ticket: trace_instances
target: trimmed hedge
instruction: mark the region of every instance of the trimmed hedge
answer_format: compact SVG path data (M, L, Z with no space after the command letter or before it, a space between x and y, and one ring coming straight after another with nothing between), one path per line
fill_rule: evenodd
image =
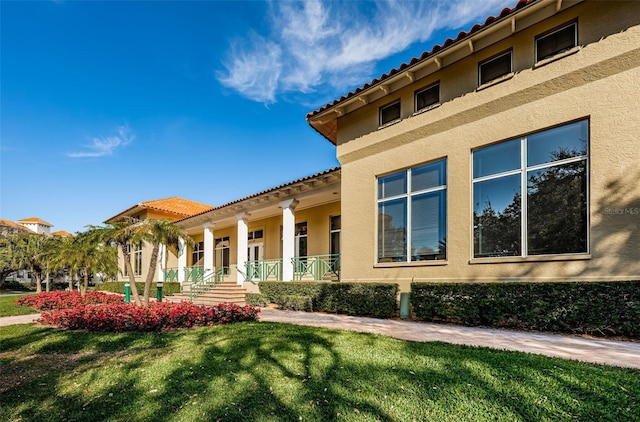
M108 292L124 294L124 282L104 282L95 286L95 291L104 291ZM180 292L180 283L176 282L163 282L163 295L166 296L175 294ZM144 290L144 282L136 282L136 286L140 295ZM155 281L153 282L151 288L151 296L155 298L157 286Z
M284 301L283 297L294 296L305 296L311 298L311 311L317 311L362 316L370 316L380 318L391 318L396 314L398 285L390 283L365 283L321 282L259 282L260 291L269 302L278 304Z
M280 309L289 310L309 312L313 312L313 303L312 298L308 296L296 295L285 295L277 299L276 304L279 305Z
M415 318L419 320L452 322L475 326L479 325L559 332L566 332L604 336L625 336L640 339L640 281L622 281L618 282L549 282L469 283L412 283L410 300Z
M267 301L265 297L261 294L259 293L246 293L245 295L246 299L246 303L251 306L253 306L262 307L267 306Z

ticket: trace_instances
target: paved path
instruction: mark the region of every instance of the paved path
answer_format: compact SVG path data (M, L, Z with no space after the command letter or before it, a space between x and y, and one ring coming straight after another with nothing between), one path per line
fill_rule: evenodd
M298 312L263 308L259 316L262 321L286 323L309 326L334 328L380 334L411 341L439 341L449 343L488 347L505 350L520 351L588 362L640 369L640 342L631 342L591 339L574 336L555 335L459 326L451 325L358 317L330 314ZM24 315L0 318L0 326L28 323L39 317L39 314Z
M567 336L459 326L451 325L357 317L329 314L286 311L264 308L260 314L260 320L267 321L321 327L337 328L370 333L376 333L410 341L439 341L449 343L489 347L497 349L520 351L587 362L600 363L623 367L640 368L640 343L583 338L575 336Z

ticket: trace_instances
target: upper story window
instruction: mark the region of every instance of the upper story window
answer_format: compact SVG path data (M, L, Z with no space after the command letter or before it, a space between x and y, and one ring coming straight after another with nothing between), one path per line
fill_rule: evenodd
M499 78L512 72L512 51L507 51L484 61L479 63L479 86Z
M569 24L551 31L542 35L537 36L535 40L536 54L536 62L549 58L555 55L571 49L577 45L577 22L573 22Z
M203 242L198 242L194 245L192 253L192 265L194 266L198 266L203 265L204 251L204 242L202 241Z
M473 216L474 258L588 253L588 119L481 148L473 152Z
M256 230L248 233L248 241L253 241L257 240L262 239L264 234L263 230Z
M378 262L409 262L446 259L446 159L434 162L383 176L378 177Z
M420 90L416 91L415 95L416 111L422 110L440 102L440 86L439 82Z
M397 102L380 107L380 127L386 124L400 119L401 111L401 105L400 100L396 101Z

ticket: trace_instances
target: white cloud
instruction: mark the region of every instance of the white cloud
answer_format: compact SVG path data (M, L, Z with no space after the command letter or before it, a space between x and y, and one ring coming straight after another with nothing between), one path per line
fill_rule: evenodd
M97 138L93 138L91 144L86 145L87 151L67 153L67 156L74 158L100 157L110 155L112 155L115 149L128 145L136 138L128 126L119 126L116 130L116 134L109 136Z
M377 62L406 49L414 43L428 41L435 31L461 27L467 29L474 23L481 22L490 14L499 12L503 6L513 6L516 0L439 0L417 1L388 0L376 2L328 1L313 0L301 2L272 2L270 19L271 33L267 35L253 33L243 40L234 40L230 45L224 70L217 73L218 80L225 86L252 100L267 104L276 102L279 95L289 92L298 93L313 93L326 85L340 91L352 88L355 80L359 84L370 81Z

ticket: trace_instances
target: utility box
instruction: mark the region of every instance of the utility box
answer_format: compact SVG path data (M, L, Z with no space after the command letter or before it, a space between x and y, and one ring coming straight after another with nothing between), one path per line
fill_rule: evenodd
M410 304L409 300L410 294L407 292L402 292L400 295L400 318L403 319L408 319L410 316Z

